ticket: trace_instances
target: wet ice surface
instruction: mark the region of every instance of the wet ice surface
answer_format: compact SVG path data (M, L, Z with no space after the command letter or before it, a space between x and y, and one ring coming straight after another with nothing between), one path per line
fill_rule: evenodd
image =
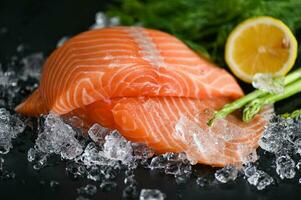
M272 74L264 73L258 73L254 75L252 82L253 87L267 92L276 94L283 93L284 91L284 78L282 77L273 77L273 75Z

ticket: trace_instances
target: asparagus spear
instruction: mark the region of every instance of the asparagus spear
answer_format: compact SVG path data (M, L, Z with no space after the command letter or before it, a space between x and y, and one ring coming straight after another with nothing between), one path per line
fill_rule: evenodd
M215 113L212 119L211 119L206 123L210 126L212 126L215 120L220 119L225 117L229 114L236 110L241 108L248 103L253 100L259 97L261 97L268 94L267 92L260 90L256 90L231 103L227 104L220 110L216 112ZM301 68L291 73L285 77L285 85L286 85L300 78L301 78Z
M278 94L270 94L254 100L249 103L245 108L243 112L243 121L249 121L260 111L262 107L269 104L273 104L278 101L282 100L291 96L299 92L301 92L301 79L298 80L286 86L285 85L285 89L284 93Z

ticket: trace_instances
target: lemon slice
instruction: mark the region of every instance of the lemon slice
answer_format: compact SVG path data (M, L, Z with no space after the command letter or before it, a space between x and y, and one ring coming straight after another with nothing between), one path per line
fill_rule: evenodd
M227 40L225 50L225 59L232 72L240 79L246 82L252 82L252 78L257 73L269 73L278 76L285 75L294 65L297 55L297 43L296 39L290 30L282 21L269 17L264 16L249 19L241 23L232 31Z

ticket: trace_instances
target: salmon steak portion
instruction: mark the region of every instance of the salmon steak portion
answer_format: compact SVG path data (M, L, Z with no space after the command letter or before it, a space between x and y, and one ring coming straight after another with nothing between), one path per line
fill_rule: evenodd
M185 152L193 163L202 163L217 166L243 162L249 154L255 151L266 122L260 115L250 123L243 123L235 113L223 120L219 120L214 127L207 127L206 122L212 115L213 111L242 96L243 92L233 77L227 72L195 53L179 40L173 36L160 31L138 27L113 27L87 31L71 38L49 56L43 67L40 85L25 101L16 107L16 111L22 114L30 116L37 116L51 112L62 116L77 115L84 119L88 124L97 123L110 128L119 130L122 135L132 141L145 143L159 153L172 152Z

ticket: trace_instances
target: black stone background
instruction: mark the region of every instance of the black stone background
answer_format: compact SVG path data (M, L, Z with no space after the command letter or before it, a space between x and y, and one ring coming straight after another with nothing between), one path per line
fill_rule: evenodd
M0 33L0 62L4 65L9 62L10 57L15 55L17 46L22 42L26 47L24 53L42 52L47 56L54 49L58 40L64 36L74 35L88 29L87 28L94 23L94 16L97 11L104 10L109 1L101 0L68 0L64 1L56 0L49 1L35 0L0 0L0 28L7 27L7 33ZM5 160L5 166L16 173L16 178L12 180L0 180L0 200L29 199L47 199L51 200L60 199L68 200L77 198L76 189L90 182L84 179L74 180L67 176L65 170L66 162L59 162L53 166L45 168L38 172L34 170L31 165L26 159L26 152L32 146L35 137L32 133L31 129L27 128L25 132L14 141L15 148L7 155L2 156ZM157 188L166 194L168 200L181 199L224 199L257 199L261 200L272 199L300 199L301 195L300 184L298 184L299 172L295 179L280 181L276 178L276 184L263 191L258 191L252 187L241 177L234 182L226 184L220 184L204 188L199 188L195 183L195 177L192 177L185 185L177 185L173 177L166 175L159 171L151 171L144 169L138 169L135 173L140 188ZM92 199L114 200L122 198L122 191L124 188L123 177L117 178L118 185L117 189L111 192L107 193L99 191ZM297 95L286 100L276 104L276 111L279 113L290 111L300 107L301 101L301 95ZM260 166L269 173L273 174L275 170L269 167L265 169L264 165L270 165L273 156L259 152L261 156L260 162ZM197 166L193 168L199 173L204 173L212 176L214 169L204 166ZM52 179L61 183L57 189L53 189L49 187L49 183ZM247 92L250 88L242 83L243 87Z

